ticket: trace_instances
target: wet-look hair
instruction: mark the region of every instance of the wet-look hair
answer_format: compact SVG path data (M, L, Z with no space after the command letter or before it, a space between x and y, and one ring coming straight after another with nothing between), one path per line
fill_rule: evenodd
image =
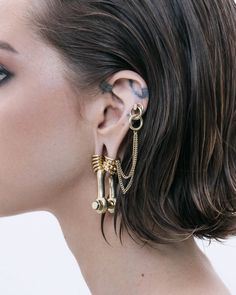
M58 50L71 74L68 78L79 90L99 92L99 84L120 70L132 70L139 74L146 82L149 93L149 101L147 110L143 116L144 123L139 135L139 144L138 157L133 184L124 197L118 185L117 190L117 201L114 217L114 228L117 235L117 222L120 215L119 234L121 243L124 227L135 240L149 244L178 242L192 236L204 239L220 241L236 234L236 157L236 4L233 0L72 0L49 0L31 13L35 31L40 37ZM132 152L132 131L129 130L122 144L125 148L121 164L126 174L130 171ZM101 231L104 236L104 221L106 217L101 216Z

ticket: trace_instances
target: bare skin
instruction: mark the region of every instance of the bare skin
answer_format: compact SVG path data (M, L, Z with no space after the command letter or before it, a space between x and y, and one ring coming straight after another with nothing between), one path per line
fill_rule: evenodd
M75 94L65 78L66 66L55 49L33 35L31 28L24 20L24 13L32 1L28 0L0 0L0 40L8 43L16 49L11 49L6 43L0 42L0 153L1 157L0 176L0 216L8 216L33 211L45 210L55 215L60 223L65 238L78 263L89 288L94 295L120 294L124 295L191 294L225 295L230 293L215 272L206 256L200 250L192 237L181 243L169 245L160 245L155 249L137 246L125 233L123 247L114 233L112 215L106 219L105 230L110 246L103 239L100 230L100 216L91 207L91 203L96 199L97 193L96 178L91 165L91 155L101 154L104 146L111 158L118 158L121 143L129 128L127 116L135 103L142 103L146 112L148 105L148 91L146 83L137 73L130 71L121 71L113 75L101 89L100 93L93 99L85 93ZM83 108L83 118L79 117L77 107L80 100L85 101ZM8 72L12 72L13 76L9 79Z

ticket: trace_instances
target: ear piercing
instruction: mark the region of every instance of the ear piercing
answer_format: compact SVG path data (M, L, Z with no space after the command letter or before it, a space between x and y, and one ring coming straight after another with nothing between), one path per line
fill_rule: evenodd
M114 213L116 203L115 188L115 176L117 175L121 189L124 195L129 190L132 184L137 161L138 151L138 131L142 128L143 124L142 114L143 114L143 104L135 104L132 109L129 115L129 125L131 130L133 130L133 142L132 159L132 163L130 171L128 175L125 175L121 167L120 159L113 159L107 156L103 155L92 155L92 165L97 177L98 192L97 199L92 203L92 207L96 212L100 214L109 211L110 213ZM109 172L108 182L109 180L109 194L107 198L105 196L105 174ZM126 179L130 179L128 184L125 188L122 178ZM139 120L139 126L134 127L133 122Z

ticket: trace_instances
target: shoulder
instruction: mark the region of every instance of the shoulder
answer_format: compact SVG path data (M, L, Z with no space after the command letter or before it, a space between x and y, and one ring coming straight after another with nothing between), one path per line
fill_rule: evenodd
M232 295L229 290L223 282L219 279L212 282L210 284L202 287L205 287L205 291L204 289L202 289L200 294L200 292L197 292L196 295L206 295L204 294L213 295ZM194 294L196 294L195 293L191 293Z
M190 272L189 276L185 275L185 280L178 284L176 284L176 288L173 287L168 294L171 295L190 295L188 294L195 295L232 295L228 288L227 287L215 271L214 269L206 271L202 270L202 272L200 273Z
M225 285L223 285L218 287L216 286L203 286L199 287L194 290L193 288L191 291L191 295L225 295L232 295ZM179 293L179 295L188 295L190 294L189 291L188 292L183 294L184 293Z
M232 295L229 290L223 282L217 275L215 278L210 278L209 280L197 281L193 283L188 285L187 288L184 288L177 293L173 293L173 295L190 295L188 294L195 295Z
M161 294L159 289L158 292L154 292L149 295L158 295L162 294L175 295L190 295L188 294L195 295L233 295L227 288L224 284L207 285L203 284L201 286L200 282L198 285L187 286L183 285L176 288L172 288L163 292L161 292Z
M191 280L185 280L187 281L180 283L182 284L175 284L175 285L170 282L169 285L161 288L156 289L154 292L147 293L147 292L144 294L153 295L167 294L170 295L190 295L188 294L195 295L233 295L226 286L220 279L210 280L203 279L202 281L199 281L197 277L195 281L193 277ZM139 293L142 294L144 293Z

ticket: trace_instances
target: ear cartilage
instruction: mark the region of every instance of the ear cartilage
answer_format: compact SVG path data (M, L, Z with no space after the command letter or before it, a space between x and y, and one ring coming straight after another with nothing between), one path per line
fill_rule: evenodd
M104 81L100 83L100 87L104 94L106 92L111 92L113 87L113 86L108 83L109 82Z
M142 95L139 97L144 98L149 97L149 95L148 88L142 88Z
M136 95L140 98L142 99L147 98L149 94L148 92L148 88L144 87L146 88L141 88L141 93L136 90L133 84L135 82L131 79L129 79L129 84L133 91L135 95Z

